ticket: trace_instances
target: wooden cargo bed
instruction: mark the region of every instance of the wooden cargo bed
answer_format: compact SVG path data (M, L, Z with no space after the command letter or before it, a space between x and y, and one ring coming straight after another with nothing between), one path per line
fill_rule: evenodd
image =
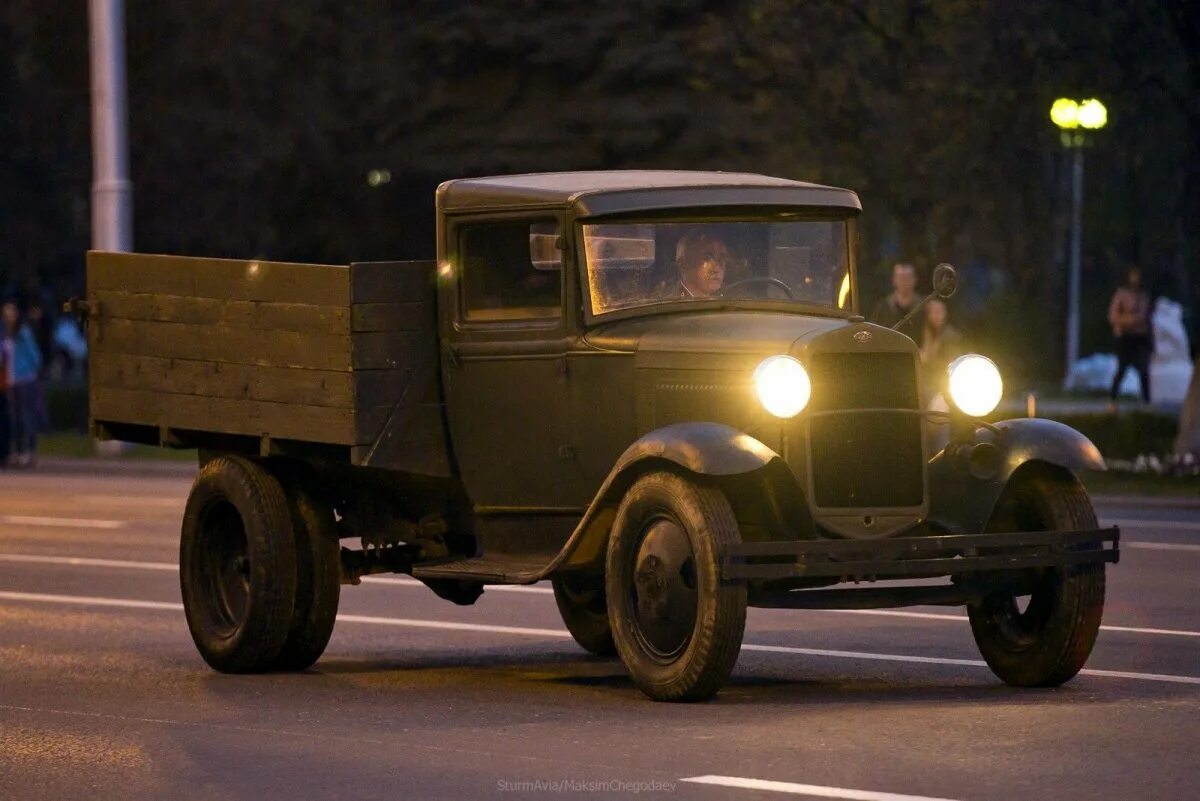
M315 456L434 475L447 475L448 461L436 380L437 348L433 262L370 262L342 266L94 252L88 255L90 414L95 435L177 447L210 447Z

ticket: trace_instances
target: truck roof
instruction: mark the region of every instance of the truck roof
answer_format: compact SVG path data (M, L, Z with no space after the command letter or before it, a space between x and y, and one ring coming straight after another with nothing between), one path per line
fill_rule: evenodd
M611 170L538 173L458 179L440 184L437 194L438 208L444 212L560 207L573 208L578 216L594 216L652 210L709 206L775 206L830 207L857 212L861 207L857 194L850 190L758 174L712 171L640 170Z

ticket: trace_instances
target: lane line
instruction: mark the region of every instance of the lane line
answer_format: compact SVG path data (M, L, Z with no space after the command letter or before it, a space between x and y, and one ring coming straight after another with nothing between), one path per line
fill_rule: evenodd
M44 603L123 608L180 611L184 610L181 603L147 601L132 599L119 599L89 596L77 596L9 591L0 591L0 600L8 600Z
M21 526L41 526L61 528L117 529L127 526L126 521L111 520L67 518L36 516L0 515L0 525Z
M177 572L178 568L176 563L170 562L152 562L79 557L23 554L0 554L0 562L59 565L64 566L91 567L98 567Z
M851 801L955 801L946 798L901 794L806 784L717 775L705 775L679 779L683 782L746 789L776 792L813 797L837 799L847 799Z
M153 562L45 555L13 554L0 553L0 562L43 564L84 567L99 567L125 569L138 569L177 572L177 564L169 562ZM797 610L811 613L890 617L958 622L965 622L969 619L964 615L880 609L862 610L830 609L812 609L808 610ZM1125 626L1104 624L1100 630L1137 634L1200 638L1200 631ZM417 588L424 588L424 584L415 579L401 576L363 576L363 583ZM535 585L488 585L486 591L525 593L552 595L552 588Z
M1150 530L1154 529L1186 531L1200 531L1200 522L1187 521L1152 520L1134 519L1104 518L1103 525L1115 525L1124 528L1132 528L1140 530Z
M355 615L338 615L337 620L341 622L427 629L525 635L565 639L572 636L565 630L426 620ZM983 660L970 660L954 658L806 648L757 644L743 644L742 650L762 652L886 662L981 667L987 667ZM5 600L107 607L183 611L183 604L125 599L0 591L0 600ZM1200 677L1084 668L1081 675L1200 686Z
M1165 551L1200 552L1200 545L1194 544L1166 543L1156 542L1121 542L1121 549L1128 548L1133 549Z
M113 506L126 505L133 505L145 507L178 509L182 510L186 504L186 496L177 499L169 498L159 498L139 496L90 494L71 495L72 500L83 503Z

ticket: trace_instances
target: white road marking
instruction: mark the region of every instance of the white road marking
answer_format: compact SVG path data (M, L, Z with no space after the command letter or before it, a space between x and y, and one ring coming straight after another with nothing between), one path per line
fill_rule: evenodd
M337 621L352 623L442 630L510 634L558 638L570 638L570 634L562 629L535 628L355 615L338 615ZM749 651L888 662L980 667L987 667L984 661L940 657L802 648L786 646L754 644L743 644L742 649ZM112 598L0 591L0 600L6 600L91 606L182 611L183 604ZM1200 677L1094 669L1080 670L1081 675L1192 685L1200 685Z
M178 568L177 564L172 562L151 562L78 557L20 554L0 554L0 562L40 564L87 567L96 567L166 571L177 572Z
M1121 548L1148 550L1167 551L1200 552L1200 545L1194 544L1166 543L1156 542L1122 542Z
M1156 529L1165 530L1200 531L1200 521L1177 521L1133 519L1106 519L1102 520L1105 526L1111 525L1141 530L1151 530Z
M0 600L6 600L91 606L125 608L182 611L184 606L180 603L147 601L131 599L118 599L101 597L32 593L8 591L0 591Z
M851 801L954 801L944 798L901 794L806 784L717 775L706 775L679 779L683 782L776 792L813 797L837 799L847 799Z
M126 526L125 521L32 516L0 515L0 525L17 526L40 526L60 528L118 529Z
M153 570L175 572L178 568L174 562L153 562L62 556L0 553L0 562L42 564L66 566ZM805 611L812 613L891 617L958 622L967 622L967 616L950 614L881 609L860 610L814 609ZM1200 637L1200 631L1196 631L1111 625L1101 625L1101 630L1137 634L1188 637ZM417 580L406 576L368 576L363 578L364 583L415 588L424 588L424 584ZM551 587L535 585L488 585L486 591L544 594L553 594Z
M145 507L177 509L182 510L186 504L186 497L172 498L162 498L139 496L106 495L98 494L83 494L71 496L73 500L83 503L113 506L130 505Z

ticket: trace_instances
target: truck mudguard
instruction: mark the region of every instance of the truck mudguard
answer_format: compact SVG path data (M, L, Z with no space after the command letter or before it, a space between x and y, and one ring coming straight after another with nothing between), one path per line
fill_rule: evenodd
M1028 463L1037 462L1072 470L1105 470L1105 463L1097 447L1083 434L1059 422L1038 418L1004 420L995 424L996 431L980 428L973 443L956 448L952 445L930 460L928 475L931 499L930 520L957 531L973 533L983 530L1007 484L1020 467ZM970 449L978 445L991 446L995 448L981 464L971 465L968 456Z
M559 555L542 573L543 577L563 567L592 563L602 558L602 550L615 506L614 501L635 479L639 471L633 468L640 462L657 461L672 463L692 473L710 476L734 476L761 469L780 456L755 438L726 425L709 422L690 422L669 425L649 432L630 445L618 459Z

